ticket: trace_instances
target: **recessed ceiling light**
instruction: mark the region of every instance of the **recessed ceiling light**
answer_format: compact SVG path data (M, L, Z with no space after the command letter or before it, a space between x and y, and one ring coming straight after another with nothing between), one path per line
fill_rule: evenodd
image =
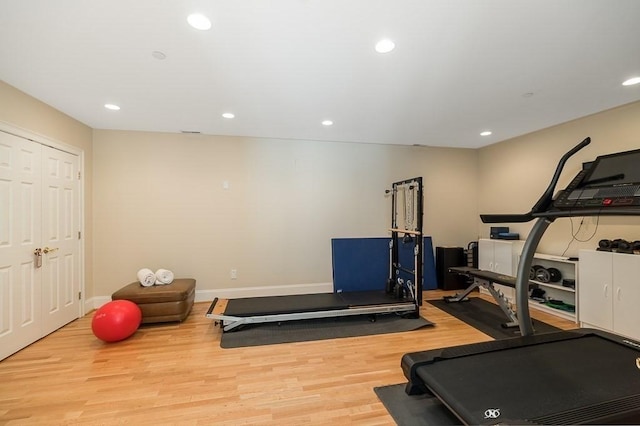
M236 116L232 113L224 113L223 112L222 117L228 119L232 119Z
M378 42L375 46L375 50L379 53L387 53L391 51L395 48L395 43L392 41L388 39L383 39Z
M161 60L163 60L166 58L166 54L160 51L154 51L153 50L152 55L155 59Z
M488 136L492 134L492 132L487 130L488 131L484 131L479 134L482 136Z
M200 30L209 30L211 27L211 21L207 17L199 13L195 13L188 16L187 19L188 23L194 28Z
M112 104L106 104L103 106L107 109L117 111L115 110L120 110L120 107L118 105Z
M334 124L332 120L323 120L321 124L325 126L332 126Z
M628 86L638 84L640 83L640 77L634 77L622 82L623 86Z

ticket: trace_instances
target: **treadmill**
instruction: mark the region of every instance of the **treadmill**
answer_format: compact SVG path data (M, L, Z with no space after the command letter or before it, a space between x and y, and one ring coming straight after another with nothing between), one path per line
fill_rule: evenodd
M419 307L414 298L405 298L399 299L384 291L361 291L347 292L255 297L231 299L221 299L215 298L205 317L220 321L223 331L239 330L241 326L253 324L299 320L351 316L357 315L398 314L410 318L419 318Z
M640 150L600 156L584 167L566 188L552 196L566 160L591 142L587 138L562 157L548 188L529 213L516 215L480 215L483 223L499 223L536 221L525 243L517 272L516 283L517 317L522 337L405 354L400 364L408 381L405 391L410 395L424 394L438 410L454 415L461 424L640 424L640 342L611 333L592 329L579 329L534 335L528 305L527 283L532 260L538 244L548 226L558 217L614 215L640 215Z
M240 330L244 326L263 323L364 315L369 315L374 319L377 314L396 314L406 318L419 318L419 309L422 302L423 278L423 238L422 234L423 216L423 188L422 177L416 177L392 183L392 189L386 191L392 197L391 226L388 230L391 234L389 245L389 274L387 282L381 282L381 290L339 292L225 299L214 298L205 316L218 322L224 332ZM403 244L410 241L413 245L413 265L409 267L401 262L399 251L401 236ZM412 211L412 219L410 224L400 222L399 201L405 202L405 215L407 208Z

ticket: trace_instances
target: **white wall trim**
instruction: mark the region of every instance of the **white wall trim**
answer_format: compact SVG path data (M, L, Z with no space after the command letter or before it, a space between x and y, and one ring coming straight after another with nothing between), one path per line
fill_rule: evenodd
M85 315L90 313L94 310L97 309L111 300L111 296L100 296L98 297L93 297L85 300L84 305L84 309Z
M254 287L233 288L196 290L195 302L200 302L213 301L216 297L226 299L253 297L275 296L304 294L325 293L329 293L333 292L333 282L319 283L287 285ZM96 296L85 301L85 312L89 313L93 310L97 309L111 300L111 296Z
M58 140L36 132L20 127L8 122L0 120L0 130L1 130L14 135L20 137L72 154L80 156L84 151L78 147Z
M323 283L303 284L260 287L232 288L204 290L196 291L196 302L211 301L216 297L225 299L229 299L253 297L276 296L302 294L325 293L329 293L333 292L333 282Z

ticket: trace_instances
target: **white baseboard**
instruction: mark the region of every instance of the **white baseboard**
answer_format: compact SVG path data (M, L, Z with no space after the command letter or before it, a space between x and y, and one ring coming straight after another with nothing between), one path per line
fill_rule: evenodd
M229 299L253 297L275 296L320 293L329 293L333 292L333 283L323 283L303 284L261 287L229 288L224 289L196 290L195 302L211 301L215 298Z
M89 313L94 310L97 309L111 300L111 296L98 296L85 300L84 305L84 310L85 314Z
M321 293L329 293L333 292L333 282L323 283L302 284L259 287L230 288L220 289L212 289L196 290L195 302L213 301L215 298L228 299L252 297L291 295ZM111 296L96 296L85 301L84 305L85 309L84 312L87 313L100 307L111 300Z

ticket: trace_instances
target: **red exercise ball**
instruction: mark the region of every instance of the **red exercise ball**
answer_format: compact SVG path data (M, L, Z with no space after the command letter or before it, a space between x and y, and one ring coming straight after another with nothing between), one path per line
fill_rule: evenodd
M115 342L123 340L133 335L140 325L142 318L142 314L140 309L135 303L128 300L116 300L107 303L97 310L92 320L92 331L97 338L106 342Z

